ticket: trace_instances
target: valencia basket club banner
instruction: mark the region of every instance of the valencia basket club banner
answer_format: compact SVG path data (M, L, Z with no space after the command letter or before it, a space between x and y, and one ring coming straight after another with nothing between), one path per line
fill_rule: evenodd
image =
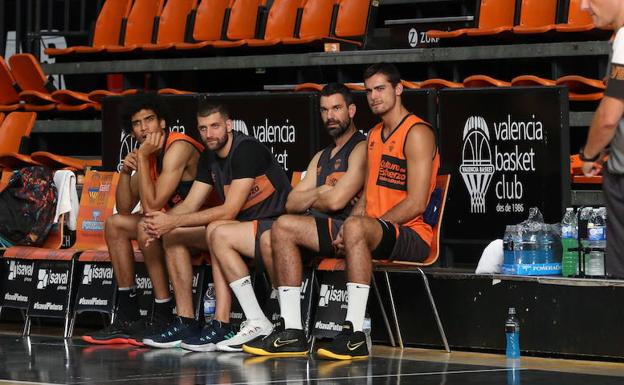
M548 223L560 221L563 210L570 202L568 104L566 90L560 87L515 87L511 88L453 89L439 90L439 126L441 138L441 173L451 174L451 182L444 217L444 239L489 241L503 236L505 225L518 223L527 219L530 207L538 207Z

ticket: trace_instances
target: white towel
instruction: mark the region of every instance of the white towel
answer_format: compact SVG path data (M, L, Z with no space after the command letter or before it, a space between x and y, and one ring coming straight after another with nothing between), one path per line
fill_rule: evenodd
M66 217L66 224L70 230L76 230L78 212L79 208L79 201L76 188L76 178L73 172L68 170L57 170L54 175L54 180L57 190L57 206L54 221L54 223L58 223L59 218L62 214L69 213Z
M477 274L500 273L502 268L503 260L503 241L500 239L496 239L489 244L484 250L480 259L477 267L475 273Z

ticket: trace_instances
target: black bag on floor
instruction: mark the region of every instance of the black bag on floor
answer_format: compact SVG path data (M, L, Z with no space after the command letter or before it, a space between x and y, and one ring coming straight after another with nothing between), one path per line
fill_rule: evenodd
M24 168L14 171L6 188L0 194L0 235L15 244L31 246L40 246L45 240L52 226L56 209L57 197L57 191L53 181L53 172L46 167L36 167Z

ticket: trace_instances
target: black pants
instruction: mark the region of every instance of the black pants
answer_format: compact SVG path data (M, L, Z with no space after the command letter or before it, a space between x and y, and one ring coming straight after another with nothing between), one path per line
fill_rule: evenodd
M607 243L605 263L607 274L612 277L624 278L624 175L620 174L610 174L606 168L603 177L603 190L605 198L607 211Z

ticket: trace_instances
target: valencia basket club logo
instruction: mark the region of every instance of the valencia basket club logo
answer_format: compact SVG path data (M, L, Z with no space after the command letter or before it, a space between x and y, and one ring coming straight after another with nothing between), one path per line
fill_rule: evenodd
M462 163L459 168L461 175L470 195L471 206L470 213L485 213L485 199L495 168L492 162L492 155L489 142L490 138L488 127L483 117L477 116L472 116L466 120L463 133Z

